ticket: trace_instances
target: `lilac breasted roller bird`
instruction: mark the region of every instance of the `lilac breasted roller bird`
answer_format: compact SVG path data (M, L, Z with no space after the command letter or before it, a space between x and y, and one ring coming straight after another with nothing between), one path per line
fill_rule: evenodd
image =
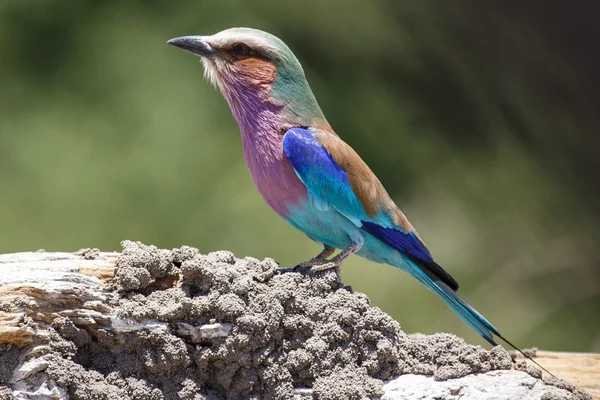
M388 264L404 270L436 294L467 324L492 345L496 345L495 336L522 353L519 349L506 340L492 324L455 292L460 288L455 279L436 262L416 231L386 191L377 177L356 152L333 131L309 86L300 62L282 40L266 32L248 28L231 28L210 36L185 36L172 39L167 42L200 57L207 78L218 87L227 101L240 129L245 160L254 183L267 204L282 218L323 247L319 255L299 265L316 271L335 269L339 280L339 269L345 258L355 254L376 262ZM336 249L342 250L339 254L331 258Z

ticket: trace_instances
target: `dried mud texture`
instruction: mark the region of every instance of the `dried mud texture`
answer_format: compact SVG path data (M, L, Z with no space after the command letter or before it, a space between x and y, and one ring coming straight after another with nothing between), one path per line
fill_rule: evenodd
M128 241L122 243L123 249L114 281L117 291L128 291L144 289L156 282L157 279L161 278L178 276L178 270L173 263L173 252L168 250L160 250L153 246L146 246L139 243Z
M127 241L117 264L116 278L106 293L114 320L97 330L75 325L69 318L56 318L52 324L52 351L42 359L48 380L67 392L70 399L363 399L381 396L383 382L404 374L428 375L439 381L495 370L510 369L512 364L508 353L499 346L488 351L479 346L472 346L449 334L408 337L391 317L371 305L365 295L336 289L334 272L323 272L309 278L296 273L277 274L277 262L271 259L237 258L229 251L220 251L202 255L195 248L184 247L170 251Z

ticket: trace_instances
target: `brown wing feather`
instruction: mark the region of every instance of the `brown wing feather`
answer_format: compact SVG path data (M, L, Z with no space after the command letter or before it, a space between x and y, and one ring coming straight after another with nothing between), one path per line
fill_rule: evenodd
M319 142L327 151L341 168L345 170L347 177L353 191L360 201L367 214L372 218L380 209L389 214L395 224L400 227L406 232L413 231L418 237L418 234L401 211L393 201L379 180L367 165L353 149L336 135L328 132L316 132L315 136Z

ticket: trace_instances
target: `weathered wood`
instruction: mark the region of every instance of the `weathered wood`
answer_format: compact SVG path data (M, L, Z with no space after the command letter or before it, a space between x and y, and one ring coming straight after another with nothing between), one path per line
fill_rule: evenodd
M600 354L593 353L555 352L553 351L537 351L534 359L555 375L570 382L577 387L583 388L595 397L593 399L600 399ZM528 363L533 366L530 362Z
M61 329L74 329L86 344L90 336L105 341L112 340L119 346L118 334L143 330L147 332L163 332L167 329L190 345L208 343L228 336L233 328L232 324L214 321L201 325L194 325L184 321L176 321L170 324L161 321L121 318L112 307L111 300L116 294L114 284L119 253L105 253L93 250L74 253L31 252L0 255L0 345L14 345L6 348L19 356L11 371L3 371L1 363L6 354L0 354L0 387L7 384L18 398L29 398L33 395L46 395L50 398L67 398L66 391L47 376L44 371L51 363L51 355L48 350L53 344L55 332ZM538 351L537 360L556 375L593 394L595 399L600 399L600 354L569 353ZM180 283L178 277L164 274L159 277L153 276L149 289L158 290L175 286ZM310 389L295 389L297 398L312 393ZM56 327L56 321L70 321L65 327ZM75 344L79 339L71 339ZM496 376L503 371L495 371ZM22 350L14 352L15 347Z
M109 282L115 276L115 264L119 253L100 253L96 259L86 259L84 255L69 253L26 252L0 255L0 344L13 344L20 347L32 343L38 337L45 334L38 329L60 316L72 318L76 323L93 325L111 318L106 314L110 308L105 304L106 298L102 282Z

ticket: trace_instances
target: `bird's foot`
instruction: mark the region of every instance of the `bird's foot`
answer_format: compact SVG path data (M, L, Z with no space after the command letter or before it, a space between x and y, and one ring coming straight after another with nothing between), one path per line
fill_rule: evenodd
M314 259L309 261L301 263L292 268L281 268L277 271L281 274L284 273L295 272L304 275L312 276L315 272L319 272L326 271L331 269L335 269L339 282L340 274L340 263L331 261L323 260L317 264Z
M294 268L300 268L311 267L322 264L327 262L329 257L336 251L333 247L326 245L325 244L323 250L319 254L308 261L303 262Z
M299 264L295 267L305 268L310 267L314 267L322 265L328 263L328 260L324 258L319 257L315 257L308 261L303 262Z
M310 260L299 264L293 268L280 269L278 273L296 272L306 276L312 277L315 272L320 272L332 269L335 271L336 275L335 290L343 288L352 293L352 287L343 285L341 278L340 268L343 261L350 255L360 250L362 243L352 243L334 258L328 260L327 257L331 256L334 251L334 248L326 245L321 253Z
M351 293L354 293L351 285L345 285L341 282L341 278L339 265L330 265L336 263L330 262L326 262L316 266L305 266L305 263L302 263L292 268L281 268L277 270L279 274L294 272L312 278L316 272L320 272L335 268L336 272L336 281L333 290L344 289ZM320 266L324 264L324 267Z
M314 264L310 266L313 271L318 272L325 271L331 269L335 269L339 271L340 265L341 267L341 262L339 261L333 261L321 260L321 262L317 264Z
M280 268L278 273L284 273L295 272L300 273L304 275L311 275L315 272L319 272L324 271L331 269L338 269L338 277L339 275L339 269L341 262L334 260L330 261L325 258L317 256L308 261L302 262L292 268Z
M306 267L301 264L299 264L294 267L290 268L280 268L276 271L280 274L289 273L299 273L303 275L311 275L312 271L311 267Z

